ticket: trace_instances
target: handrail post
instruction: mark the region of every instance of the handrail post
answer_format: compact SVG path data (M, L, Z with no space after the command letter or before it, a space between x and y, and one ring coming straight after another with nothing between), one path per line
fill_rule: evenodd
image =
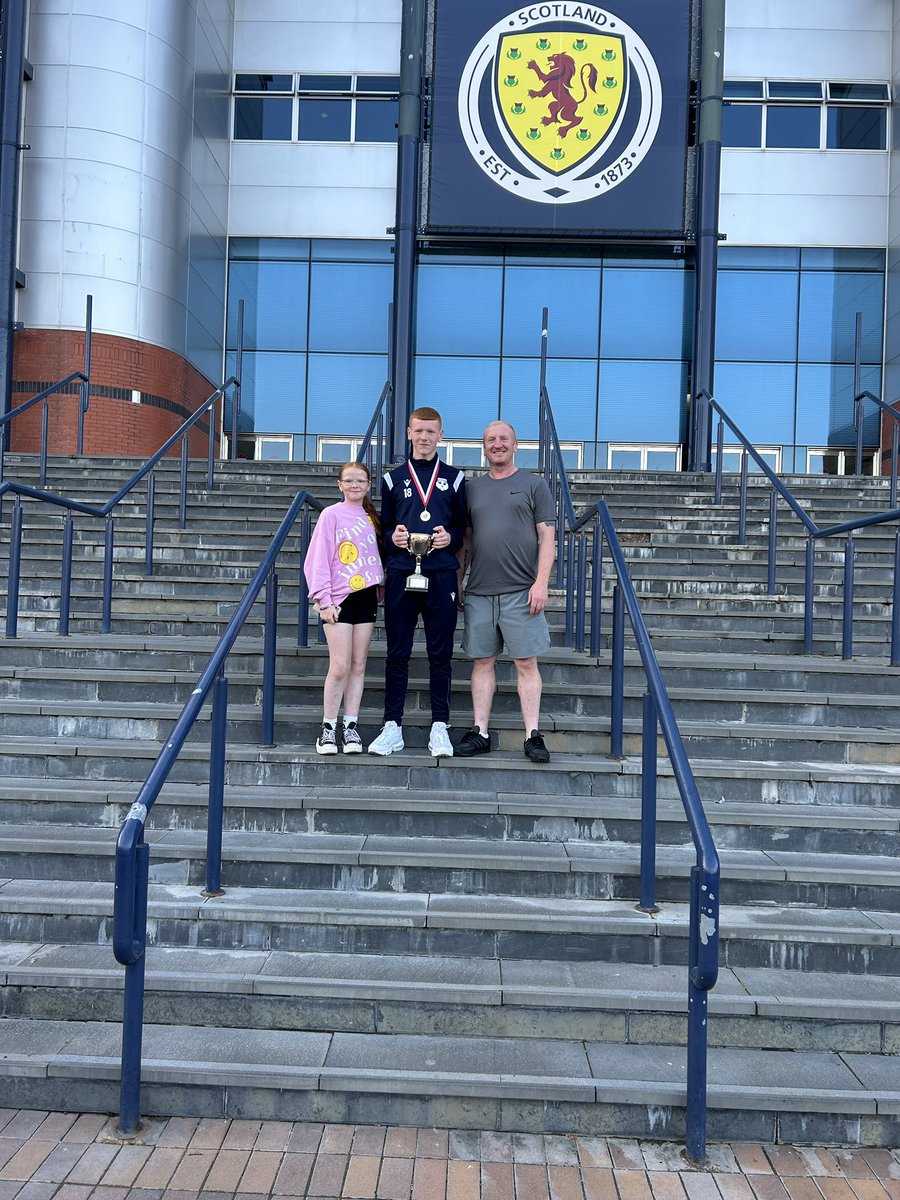
M311 538L311 512L307 509L303 514L301 527L299 586L297 641L298 646L307 648L309 640L309 625L308 602L309 592L304 569L305 560Z
M564 643L567 648L572 648L574 643L575 599L575 592L576 572L575 568L576 536L571 534L565 544L566 573L565 616L565 626Z
M212 492L214 488L214 452L216 417L216 411L218 406L213 404L208 411L208 435L207 458L207 491ZM224 415L225 393L223 390L222 397L222 411Z
M655 899L657 788L657 731L658 721L656 705L649 690L643 697L642 730L641 825L640 899L637 909L650 915L659 911Z
M59 634L63 636L68 635L70 614L73 547L74 524L71 512L67 512L64 520L63 531L60 596Z
M576 650L584 653L586 642L587 583L588 562L587 547L587 534L583 529L578 536L577 565L577 594L576 617Z
M120 1091L120 1111L118 1131L127 1137L138 1131L140 1120L141 1066L144 1000L145 954L149 869L149 848L144 841L142 829L134 849L131 876L125 883L133 893L132 899L134 915L133 927L135 938L140 940L139 953L125 965L125 972ZM115 890L119 890L118 870Z
M47 468L48 438L49 414L49 398L44 400L42 404L41 423L40 459L39 476L39 483L42 488L46 486Z
M209 794L209 808L207 828L207 854L206 885L203 895L216 896L223 894L221 883L222 844L228 695L228 680L222 667L213 686L211 725Z
M862 462L863 448L863 413L864 395L861 389L861 353L862 331L862 313L858 310L855 315L854 377L854 422L856 429L856 460L854 474L859 477L863 474Z
M616 582L613 593L613 616L611 674L611 707L610 752L612 757L621 758L623 754L624 698L624 599L620 583Z
M777 492L772 488L770 495L768 531L767 591L769 595L774 595L776 591L777 543Z
M564 571L565 561L564 557L565 541L565 515L563 491L559 481L557 481L556 494L557 507L556 528L557 549L556 554L556 587L561 588L564 584Z
M700 893L700 870L695 863L691 870L691 884L689 950L689 964L686 1099L686 1146L688 1155L694 1162L702 1162L706 1156L706 1122L708 999L708 991L697 987L693 978L693 969L699 958L699 929L702 912Z
M892 608L891 666L900 666L900 604L897 599L900 595L900 530L898 530L895 540L893 581Z
M814 602L813 598L814 582L814 538L808 533L805 557L804 586L804 654L811 654L813 641L813 614Z
M77 453L80 457L83 453L84 427L86 414L89 408L90 398L90 388L92 341L92 295L88 294L86 298L85 325L85 346L83 378L80 389L78 423L77 432Z
M720 505L722 502L723 478L724 429L724 422L720 414L717 429L717 459L715 477L715 504Z
M596 657L600 651L602 611L602 551L603 543L601 525L598 517L594 522L593 538L591 596L591 620L590 651L591 655Z
M844 556L843 592L842 645L842 657L845 661L852 658L853 648L854 571L855 559L855 545L852 532L847 535Z
M898 459L900 456L900 419L893 420L892 447L892 460L890 494L890 508L897 508Z
M152 576L154 568L154 532L155 510L155 475L152 471L147 478L146 518L145 525L145 545L144 568L146 576Z
M231 410L231 440L229 450L229 457L233 462L237 458L238 424L242 371L243 338L244 318L244 300L240 299L238 303L238 315L237 344L235 366L235 376L237 381L233 388Z
M108 516L105 529L105 543L103 573L102 617L101 625L103 633L109 633L111 628L111 615L113 571L114 535L114 520L113 516Z
M15 638L17 635L23 523L23 508L20 498L16 496L11 516L7 595L6 634L7 638Z
M748 456L745 448L741 456L739 522L738 541L739 545L746 545L747 538L746 534L747 518L748 486Z
M272 568L269 573L266 580L265 600L264 649L262 709L262 735L261 744L270 747L274 745L274 705L276 653L278 576Z
M186 527L187 511L187 484L188 462L188 437L186 433L181 442L181 455L179 497L179 525L182 529Z

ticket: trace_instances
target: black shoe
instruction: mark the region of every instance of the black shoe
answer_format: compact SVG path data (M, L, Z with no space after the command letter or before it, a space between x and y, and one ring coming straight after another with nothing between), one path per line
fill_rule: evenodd
M524 743L524 753L526 758L535 763L544 764L550 762L550 754L546 747L542 736L538 729L533 729L531 735Z
M491 749L490 737L481 734L477 727L469 730L456 746L454 752L456 757L468 757L488 753Z

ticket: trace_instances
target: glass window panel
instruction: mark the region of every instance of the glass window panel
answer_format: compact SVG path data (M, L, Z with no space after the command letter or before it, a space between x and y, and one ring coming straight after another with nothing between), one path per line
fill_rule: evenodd
M828 94L830 99L837 100L883 101L888 102L890 98L888 85L884 83L861 83L829 82L828 87Z
M399 104L398 100L357 100L356 108L355 142L387 143L396 141Z
M279 238L230 238L229 247L230 259L306 260L309 256L310 244L307 239Z
M388 337L388 308L392 294L392 268L388 263L339 263L315 262L312 267L310 297L310 346L311 350L386 353Z
M641 470L641 448L610 447L610 469L617 470Z
M886 150L887 111L885 108L847 107L828 107L827 112L827 149L869 150Z
M417 300L417 353L423 354L498 355L500 350L502 272L500 267L469 264L456 266L423 261L418 269Z
M469 467L480 468L483 464L482 446L462 446L454 445L447 453L447 460L456 466L462 468Z
M717 289L716 350L718 360L795 361L796 357L797 333L798 277L796 273L734 270L719 272Z
M244 353L242 361L241 407L239 417L239 431L261 433L301 432L303 428L306 372L306 355L301 353L259 353ZM228 373L234 373L235 357L232 351L226 356Z
M670 449L647 449L647 469L653 471L677 471L679 451L674 447Z
M502 264L503 258L503 247L491 244L467 245L456 245L451 249L447 247L436 248L432 246L420 248L418 262L423 263L463 263L478 262L483 264L496 265Z
M600 372L598 438L609 441L638 442L682 442L684 434L688 368L684 362L652 362L603 360Z
M393 253L393 240L323 239L316 239L311 244L312 259L346 261L391 261Z
M234 100L234 123L233 136L235 140L280 140L289 141L292 137L292 100L288 98L262 98L237 96Z
M638 252L631 246L618 246L613 245L603 248L603 264L618 267L633 266L645 269L649 266L660 268L684 269L685 263L683 249L679 247L645 246Z
M272 92L293 92L293 76L289 74L236 74L235 79L235 91Z
M291 441L287 440L260 439L259 446L259 458L266 461L290 461L291 455Z
M486 425L499 415L500 364L498 358L462 358L418 356L415 362L415 406L432 406L442 413L444 430L449 438L480 439Z
M800 364L798 375L798 398L797 439L799 443L816 446L856 446L856 431L853 424L853 366L815 365ZM863 430L864 444L871 446L879 443L880 423L879 410L871 403L864 407ZM878 396L880 388L880 368L870 366L861 372L862 390L869 390Z
M754 445L793 444L794 427L796 372L796 365L753 362L718 363L716 370L716 398L745 435ZM726 426L726 442L729 435Z
M754 99L763 97L763 86L762 81L742 81L733 80L724 82L722 95L726 98L739 98Z
M870 248L830 249L826 248L804 248L801 255L802 269L851 270L869 270L881 272L885 270L885 250Z
M550 358L547 363L547 384L560 441L590 440L594 439L597 389L597 362ZM540 359L503 359L500 417L515 427L519 441L538 439L538 406L540 375Z
M852 273L804 272L801 277L799 359L805 362L853 363L855 354L856 312L862 313L862 361L870 363L881 362L884 300L882 275L873 273Z
M351 75L320 75L300 74L299 79L299 91L340 92L346 93L351 91Z
M352 442L348 440L342 441L333 441L327 440L319 443L319 460L323 462L343 463L350 460L352 449Z
M732 148L760 148L762 141L762 105L724 103L722 115L722 146Z
M310 353L309 358L307 432L311 434L362 436L366 431L387 376L387 355L331 355Z
M766 131L765 144L767 148L807 148L818 149L820 145L821 108L808 106L791 106L768 104L766 111Z
M604 268L602 285L601 358L672 359L689 357L692 321L693 277L687 273L653 269L645 270L627 270ZM551 325L550 334L552 347L553 329Z
M356 92L395 93L399 91L400 80L399 76L393 75L380 76L364 75L357 75L356 80Z
M823 96L823 86L821 82L815 81L768 81L768 97L776 99L814 99L821 100Z
M718 256L719 267L737 267L783 269L796 269L800 263L800 253L798 249L787 247L745 247L724 245L719 247Z
M538 449L535 447L522 446L517 448L515 459L517 466L524 469L535 470L538 465ZM563 452L563 459L566 463L567 469L574 464L566 461L566 452Z
M346 142L350 140L351 104L350 99L334 99L324 96L316 99L300 99L299 104L299 140L304 141L317 141Z
M542 308L549 309L549 347L555 357L595 357L598 349L599 323L600 275L599 264L592 270L564 267L549 267L507 266L504 293L503 351L505 355L535 356L540 354Z
M232 261L229 275L227 345L236 347L238 301L244 299L244 349L260 349L301 350L306 348L308 274L309 268L306 263Z

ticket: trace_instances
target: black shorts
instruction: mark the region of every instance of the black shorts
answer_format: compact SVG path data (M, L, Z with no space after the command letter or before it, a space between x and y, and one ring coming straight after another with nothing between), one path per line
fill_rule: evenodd
M376 586L369 586L359 591L350 593L340 604L340 610L338 622L353 625L369 623L375 623L378 605L377 590Z

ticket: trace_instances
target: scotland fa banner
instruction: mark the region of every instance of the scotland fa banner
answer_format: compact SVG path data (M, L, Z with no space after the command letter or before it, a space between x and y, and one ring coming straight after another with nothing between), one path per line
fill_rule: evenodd
M690 218L686 209L692 0L610 0L604 7L570 0L550 0L510 10L508 0L435 0L434 70L427 181L427 233L497 232L540 236L549 232L593 233L614 237L670 239L683 237Z

